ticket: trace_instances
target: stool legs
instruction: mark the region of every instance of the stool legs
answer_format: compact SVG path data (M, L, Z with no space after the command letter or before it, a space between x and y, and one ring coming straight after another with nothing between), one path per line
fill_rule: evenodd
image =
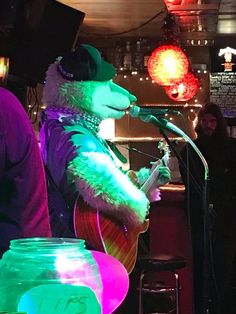
M179 279L179 275L176 273L174 273L175 279L175 283L176 287L175 289L176 305L176 314L180 314L180 301L179 294L180 288Z
M138 314L142 314L143 313L142 302L142 293L143 285L144 271L141 271L139 279L139 301L138 310Z
M178 273L174 273L175 279L175 290L176 308L176 314L180 314L180 293L179 295L180 288L179 277ZM140 274L139 281L139 299L138 310L138 314L143 314L143 303L142 296L143 286L144 270L142 270Z

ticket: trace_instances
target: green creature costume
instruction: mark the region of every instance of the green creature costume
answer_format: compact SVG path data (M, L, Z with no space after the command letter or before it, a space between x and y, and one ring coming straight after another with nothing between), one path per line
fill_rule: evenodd
M79 196L94 209L102 212L106 215L111 216L127 226L136 226L143 223L148 214L149 202L147 197L129 178L120 168L115 159L114 155L106 141L99 137L98 132L101 121L108 118L121 119L132 103L136 102L136 97L123 88L111 81L115 75L115 70L113 66L102 59L98 50L90 45L79 45L76 50L60 58L48 68L43 96L43 100L47 107L42 116L42 126L40 134L42 151L44 160L49 178L49 204L51 212L51 223L54 236L74 236L73 217L74 206ZM160 175L156 186L166 183L169 179L169 171L164 167L160 167ZM144 177L149 175L150 169L145 169L138 171L138 177Z

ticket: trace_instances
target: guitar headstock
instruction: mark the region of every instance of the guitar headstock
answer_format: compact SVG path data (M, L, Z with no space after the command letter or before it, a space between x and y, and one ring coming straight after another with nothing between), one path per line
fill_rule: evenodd
M168 143L163 139L158 142L158 148L161 152L162 150L163 155L161 159L162 159L162 161L163 165L167 166L170 156L170 149Z

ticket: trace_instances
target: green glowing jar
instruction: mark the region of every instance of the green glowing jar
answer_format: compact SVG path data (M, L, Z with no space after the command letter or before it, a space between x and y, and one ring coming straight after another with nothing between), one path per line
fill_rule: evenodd
M0 311L12 312L17 311L29 314L73 314L78 313L90 314L92 313L97 314L101 313L102 283L97 264L93 256L91 251L85 249L85 245L84 240L64 238L25 238L11 241L9 250L5 252L0 262Z

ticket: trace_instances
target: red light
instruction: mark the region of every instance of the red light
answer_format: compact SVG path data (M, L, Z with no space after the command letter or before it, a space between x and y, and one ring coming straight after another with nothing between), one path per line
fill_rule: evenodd
M166 0L164 1L166 5L166 6L171 5L180 5L182 1L183 0Z
M179 81L184 78L184 76L188 73L189 63L188 59L184 52L178 46L168 45L164 45L155 49L148 60L148 72L151 77L157 84L166 86L175 84Z
M186 76L180 82L174 85L165 87L165 91L169 98L176 101L188 101L194 97L200 86L200 80L192 73L190 72L186 74Z

